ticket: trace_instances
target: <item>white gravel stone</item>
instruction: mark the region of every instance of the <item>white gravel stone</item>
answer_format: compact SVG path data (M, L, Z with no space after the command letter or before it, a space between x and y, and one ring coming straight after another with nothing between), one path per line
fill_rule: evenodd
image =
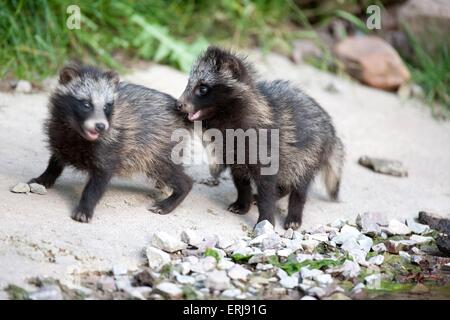
M306 260L312 260L314 259L314 255L310 254L298 254L296 255L296 259L298 262L302 262Z
M225 238L221 237L223 238L220 238L218 244L217 243L218 248L222 249L226 249L230 247L235 244L236 241L233 239Z
M168 282L162 282L156 286L157 291L158 291L172 299L177 299L181 298L183 294L182 290L178 285Z
M226 258L222 259L221 259L217 265L217 268L220 270L228 270L234 266L235 264L234 262Z
M180 273L183 275L188 275L191 270L191 264L189 262L185 261L185 262L180 263Z
M398 253L400 257L403 261L407 263L411 262L411 257L409 253L405 251L399 251L399 253Z
M350 291L354 294L359 292L365 288L365 285L363 283L359 283Z
M256 254L258 255L254 255L249 259L248 263L250 264L254 264L261 263L265 261L266 261L266 256L263 254Z
M358 276L360 274L361 270L361 269L358 263L350 260L346 260L343 264L339 269L339 270L345 278L354 278Z
M283 237L288 239L292 239L294 235L294 230L291 228L288 229L284 232Z
M257 236L249 242L249 245L254 246L254 245L258 245L262 244L263 240L269 237L270 234L262 234L258 236Z
M285 288L288 289L292 289L298 286L298 278L299 277L289 276L280 280L280 285Z
M187 244L183 242L163 231L159 231L153 235L152 241L152 245L155 247L167 252L171 253L179 251L187 248Z
M32 86L30 82L25 80L19 80L16 85L15 90L15 92L20 93L31 93L32 89Z
M25 183L19 183L12 187L11 190L14 193L29 193L31 190L29 185Z
M45 186L41 185L37 183L31 183L30 185L29 183L30 191L30 192L36 194L43 195L47 194L47 190L46 190Z
M365 283L368 289L376 289L380 288L381 282L381 274L373 274L364 278Z
M176 279L180 284L191 284L191 285L195 284L196 281L194 277L185 275L178 275L177 274Z
M50 285L44 287L37 291L30 294L29 293L29 298L32 300L63 300L63 297L61 291L59 287L55 285Z
M278 234L274 233L273 233L266 238L262 240L262 248L265 249L276 249L280 248L282 243L281 238Z
M258 236L262 234L269 234L274 233L274 228L272 224L267 220L263 220L257 224L256 225L254 229L255 235Z
M322 271L318 269L310 269L307 267L302 267L300 271L301 279L302 277L302 282L306 279L310 280L317 276L324 274L323 271Z
M411 256L411 262L419 265L424 259L421 255L415 255Z
M304 238L304 237L300 232L296 231L294 231L293 234L292 240L303 240Z
M240 265L237 264L228 270L228 275L231 279L236 280L238 280L247 281L252 272Z
M330 224L331 227L336 228L340 230L343 226L347 224L347 220L346 220L339 218L337 219L331 223Z
M340 247L345 251L356 261L360 264L364 264L366 262L366 258L367 252L362 249L361 248L361 247L354 238L350 238Z
M426 233L430 231L430 227L428 225L417 223L419 222L415 222L413 218L408 218L407 220L406 218L406 223L413 233L418 234L422 234Z
M227 289L221 293L221 297L225 298L230 299L234 298L242 294L241 290L239 289Z
M373 240L371 238L364 235L359 235L357 239L357 242L362 250L366 252L369 252L373 244Z
M382 230L386 232L389 235L407 235L411 233L411 229L405 224L395 219L394 219L390 221L388 227L383 229Z
M264 271L273 269L275 267L271 264L267 264L259 263L256 265L256 269L259 270Z
M287 257L292 254L292 249L287 248L285 249L281 249L277 251L277 255L281 257Z
M203 237L200 236L196 231L191 229L187 229L187 230L182 231L181 236L181 240L187 244L198 247L202 242L203 241Z
M276 254L276 250L274 249L267 249L262 252L262 253L265 257L269 257L277 255Z
M321 242L327 242L329 240L328 235L329 234L323 233L316 233L314 234L308 235L308 239L313 240L315 240Z
M416 244L423 244L428 243L433 241L435 240L431 237L422 236L418 235L412 235L409 240L416 242Z
M225 271L221 271L215 270L216 271L209 272L205 281L205 286L210 289L215 290L220 290L220 291L228 289L230 286L230 280Z
M319 286L325 287L333 283L333 279L331 275L329 274L320 274L313 276L313 280L316 281Z
M312 253L317 246L319 245L319 241L310 239L312 240L301 240L300 243L302 247L305 252Z
M377 265L381 265L384 261L384 256L382 255L378 255L373 257L372 257L367 261L371 264Z
M332 239L335 243L340 244L342 244L346 242L351 239L355 239L361 234L357 228L348 225L344 225L338 235Z
M166 264L170 263L171 259L169 254L157 248L150 246L149 245L146 249L146 256L148 260L149 266L150 268L158 270L163 266Z
M383 253L383 252L387 251L387 249L384 243L379 243L377 244L372 246L372 250L377 253Z

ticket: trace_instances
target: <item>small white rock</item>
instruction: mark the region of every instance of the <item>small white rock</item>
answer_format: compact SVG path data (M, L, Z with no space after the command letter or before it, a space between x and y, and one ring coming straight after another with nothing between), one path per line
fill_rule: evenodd
M373 257L372 257L367 261L370 263L376 265L381 265L384 261L384 256L382 255L378 255Z
M31 190L29 185L25 183L19 183L12 187L11 190L14 193L29 193Z
M196 281L194 277L183 275L177 275L176 278L177 281L182 284L191 284L191 285L195 284Z
M430 228L428 225L417 223L419 222L415 222L413 218L407 218L406 221L407 226L410 228L413 233L418 234L423 234L428 232L429 230L430 232Z
M234 266L235 264L235 263L228 259L221 259L217 265L217 268L220 270L228 270Z
M323 271L322 271L318 269L310 269L307 267L302 267L300 271L300 274L303 282L304 279L308 279L309 280L313 279L313 278L323 274Z
M224 291L223 291L221 295L221 297L229 299L236 298L234 297L241 295L239 294L243 294L242 293L240 289L228 289Z
M282 278L280 281L280 285L285 288L288 289L292 289L298 286L299 282L298 276L289 276Z
M161 231L154 234L152 240L152 245L155 247L165 251L171 253L182 250L187 248L187 245L183 242L163 231Z
M287 257L292 254L292 249L287 248L285 249L281 249L277 251L277 255L281 257Z
M339 270L345 278L354 278L358 276L360 274L361 270L361 269L358 263L355 262L350 260L346 260Z
M364 280L368 289L379 289L381 285L381 274L374 274L367 276Z
M377 244L372 246L372 250L377 253L383 253L383 252L387 251L387 249L384 243L379 243Z
M120 265L114 265L112 268L112 272L115 278L116 278L120 276L126 275L128 273L128 269L124 266Z
M336 228L340 230L343 226L347 224L348 221L340 218L337 219L331 223L330 224L331 227Z
M162 282L156 286L157 291L158 291L172 299L178 299L182 297L183 293L181 288L177 285L172 283L166 282Z
M159 249L154 247L148 246L146 249L146 254L150 268L157 270L158 270L163 266L166 264L170 263L171 259L169 254Z
M411 229L405 224L395 219L394 219L390 221L388 227L383 229L382 230L386 232L390 235L407 235L411 233Z
M182 231L181 236L181 240L187 244L198 247L201 243L202 243L203 239L197 232L191 229L187 229L187 230Z
M341 230L340 232L336 237L332 238L333 241L338 244L342 244L346 242L351 239L355 239L361 234L357 228L348 225L344 225Z
M319 241L315 240L301 240L300 242L302 247L305 252L312 253L317 246L319 245Z
M20 93L30 93L32 90L32 86L30 82L25 80L19 80L16 85L15 90L15 92Z
M288 239L292 239L294 235L294 230L292 228L288 228L290 229L287 229L283 235L283 237Z
M411 256L405 251L399 251L399 253L398 253L400 257L403 261L407 263L411 262Z
M273 269L275 267L271 264L267 264L259 263L256 265L256 269L259 270L264 271Z
M31 183L30 185L29 183L30 191L30 192L36 194L43 195L47 194L47 190L46 190L45 186L41 185L37 183Z
M319 286L325 287L333 283L333 279L330 274L318 274L320 275L315 275L313 278L314 282L315 280Z
M237 264L228 270L228 275L231 279L236 280L238 280L247 281L252 272L248 270L240 265Z
M217 243L218 248L222 249L226 249L230 247L235 244L236 241L232 239L222 237L221 239L220 237L218 244Z
M281 242L281 237L277 234L275 233L270 234L267 238L263 239L262 244L262 248L265 249L277 249L281 246L282 240Z
M254 229L255 235L258 236L262 234L269 234L274 233L274 228L272 224L267 220L263 220L257 224L256 225Z
M416 242L418 244L423 244L434 241L435 240L431 237L422 236L418 235L412 235L409 240Z
M210 289L215 290L220 290L220 291L228 289L230 286L230 280L225 271L220 271L214 270L216 271L209 272L205 281L205 286Z
M350 291L354 294L357 293L365 288L365 285L363 283L359 283Z

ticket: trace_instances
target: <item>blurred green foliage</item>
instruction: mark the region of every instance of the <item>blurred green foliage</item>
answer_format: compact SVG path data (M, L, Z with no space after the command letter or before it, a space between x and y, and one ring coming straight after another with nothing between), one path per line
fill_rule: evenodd
M235 47L258 46L266 52L274 49L284 53L290 53L292 40L300 38L314 39L323 52L323 61L313 61L314 65L330 70L333 66L333 56L326 45L318 41L316 30L337 18L347 22L363 33L369 33L360 17L365 14L365 8L371 4L385 5L402 2L402 0L219 0L215 1L199 0L119 0L115 1L105 0L79 1L69 0L0 0L0 78L26 79L37 82L57 71L63 63L72 58L121 70L123 65L138 59L150 60L168 64L186 72L195 58L209 43ZM423 87L430 101L438 100L449 106L449 61L448 48L436 57L428 55L415 45L414 50L415 57L409 61L414 79ZM81 14L81 30L70 30L65 26L69 15L66 11L68 6L74 4L79 5Z

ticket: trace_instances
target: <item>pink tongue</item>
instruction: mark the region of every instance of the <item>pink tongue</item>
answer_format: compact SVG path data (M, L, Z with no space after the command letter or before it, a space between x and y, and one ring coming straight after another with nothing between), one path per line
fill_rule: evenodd
M201 113L201 110L199 110L194 113L189 113L188 115L188 119L192 121L193 121L199 118Z

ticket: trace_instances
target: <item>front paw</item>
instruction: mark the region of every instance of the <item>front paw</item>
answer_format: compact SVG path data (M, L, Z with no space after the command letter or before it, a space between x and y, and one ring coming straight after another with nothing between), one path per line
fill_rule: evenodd
M78 208L73 212L73 213L71 216L72 219L79 222L85 223L89 223L93 216L93 213L88 211L89 210L85 210Z
M288 216L285 221L284 226L284 227L286 230L290 228L294 229L292 230L296 230L301 226L301 222L300 219L296 218L293 218Z
M232 203L228 208L229 211L234 213L237 214L242 215L248 213L248 212L250 209L250 204L247 204L236 201L237 202Z

